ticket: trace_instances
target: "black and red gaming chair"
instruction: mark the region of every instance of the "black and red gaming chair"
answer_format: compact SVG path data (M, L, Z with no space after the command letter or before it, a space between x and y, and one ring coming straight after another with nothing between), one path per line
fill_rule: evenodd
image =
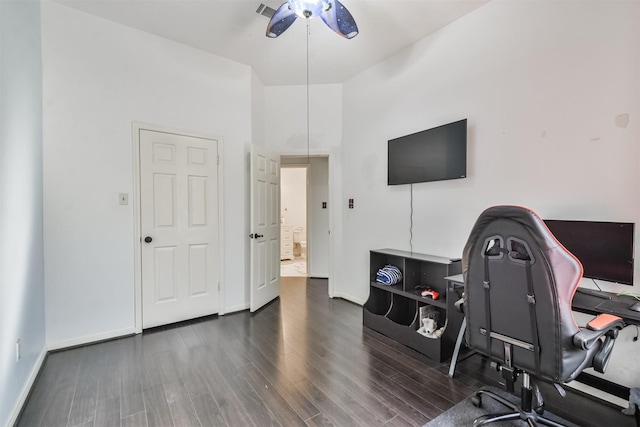
M500 402L514 412L505 414L484 416L475 420L474 427L495 421L511 419L525 419L529 425L542 424L556 426L561 425L543 417L542 399L531 377L558 385L575 379L584 369L592 367L599 372L605 371L617 333L624 325L621 318L607 314L596 317L584 328L579 327L573 317L571 303L582 276L582 267L579 261L558 242L538 215L530 209L517 206L495 206L485 210L476 221L464 249L462 264L465 288L463 306L467 322L466 340L470 348L487 356L499 365L508 388L512 393L517 377L522 373L521 405L515 405L487 389L481 389L474 394L474 403L480 407L482 396L488 396ZM538 403L533 407L534 394Z

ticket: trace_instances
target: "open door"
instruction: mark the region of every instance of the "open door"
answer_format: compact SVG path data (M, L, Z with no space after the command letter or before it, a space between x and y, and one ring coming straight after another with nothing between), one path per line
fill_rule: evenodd
M250 311L254 312L280 295L280 155L269 152L261 147L253 146L251 156L251 236L251 270Z

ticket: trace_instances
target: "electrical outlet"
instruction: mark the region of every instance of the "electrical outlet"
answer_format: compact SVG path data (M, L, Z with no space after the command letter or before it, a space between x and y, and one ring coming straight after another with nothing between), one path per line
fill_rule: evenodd
M16 343L16 362L19 362L21 358L21 342L19 338Z

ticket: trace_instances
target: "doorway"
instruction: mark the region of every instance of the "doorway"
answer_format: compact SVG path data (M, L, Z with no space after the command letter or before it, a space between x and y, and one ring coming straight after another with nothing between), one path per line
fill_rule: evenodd
M331 265L330 260L330 208L329 204L330 196L330 155L300 156L290 156L282 155L281 160L281 174L282 178L281 195L281 205L282 217L281 232L286 227L291 226L291 260L287 258L280 261L284 266L293 265L295 270L291 271L292 267L281 269L281 276L319 278L330 278ZM288 185L285 177L291 169L300 169L302 167L306 174L297 176L295 185ZM302 215L307 225L294 223L293 213L292 209L301 209L306 208L306 214ZM282 254L288 249L282 241ZM288 199L290 195L294 200L290 203ZM301 188L296 191L288 191L296 188ZM306 271L302 269L306 263ZM331 281L328 288L331 289Z
M309 165L294 165L281 167L281 214L280 218L281 228L281 277L308 277L308 270L307 232L308 228L308 179Z

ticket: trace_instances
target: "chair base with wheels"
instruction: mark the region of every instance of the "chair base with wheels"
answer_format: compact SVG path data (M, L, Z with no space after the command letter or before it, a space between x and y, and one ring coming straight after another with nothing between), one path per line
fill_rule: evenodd
M483 396L490 398L500 403L512 411L511 412L485 415L474 420L473 427L479 427L494 422L519 419L525 421L531 426L536 426L539 424L557 427L564 427L563 425L543 416L544 411L542 399L537 387L531 385L530 377L527 373L523 373L522 379L521 396L521 404L519 405L508 400L486 388L482 388L475 392L471 399L474 406L478 407L482 407L482 402ZM536 395L537 406L533 407L533 399Z

